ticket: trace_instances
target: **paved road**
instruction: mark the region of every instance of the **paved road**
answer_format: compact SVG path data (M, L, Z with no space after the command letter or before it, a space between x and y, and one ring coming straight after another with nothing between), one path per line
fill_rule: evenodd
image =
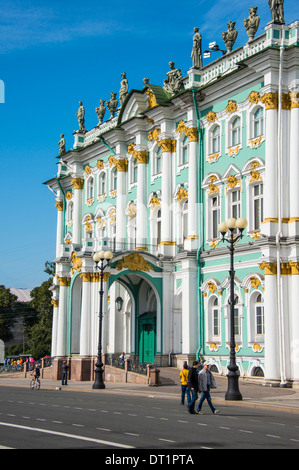
M220 415L212 415L206 404L203 415L190 415L178 400L152 395L123 395L106 392L84 393L73 391L64 391L52 389L30 390L23 387L0 387L0 447L5 448L30 449L104 449L103 457L112 458L125 456L138 456L138 449L148 449L154 460L161 453L181 450L196 459L197 453L192 453L199 449L299 449L299 414L273 409L250 408L222 403Z

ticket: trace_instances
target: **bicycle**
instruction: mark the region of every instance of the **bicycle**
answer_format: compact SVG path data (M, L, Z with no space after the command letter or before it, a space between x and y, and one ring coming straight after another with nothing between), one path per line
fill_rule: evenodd
M33 391L34 388L38 390L40 389L40 379L38 377L35 379L33 378L30 383L30 387Z

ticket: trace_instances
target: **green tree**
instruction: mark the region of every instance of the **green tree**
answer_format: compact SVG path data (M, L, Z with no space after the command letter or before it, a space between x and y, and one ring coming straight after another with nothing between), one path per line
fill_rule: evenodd
M32 355L36 360L51 353L52 325L53 306L51 302L52 298L51 290L49 290L53 283L54 263L46 262L44 271L50 275L49 279L41 284L41 286L34 288L31 293L32 300L30 302L30 306L37 312L37 316L35 324L31 326L28 330L27 342Z
M16 302L17 298L15 295L11 294L10 289L4 287L4 285L0 285L0 339L6 342L12 339L13 335L11 329L14 323L14 306Z

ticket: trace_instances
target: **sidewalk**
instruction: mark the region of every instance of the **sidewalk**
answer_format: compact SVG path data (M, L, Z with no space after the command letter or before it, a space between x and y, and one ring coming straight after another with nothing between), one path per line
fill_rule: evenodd
M288 388L272 387L264 386L260 383L256 383L248 382L241 378L239 380L239 388L243 399L240 401L225 401L225 395L227 388L227 378L214 374L218 388L211 391L213 402L219 407L223 404L260 408L272 408L299 413L299 390ZM105 390L95 390L92 388L93 382L81 382L69 380L67 386L62 386L60 381L56 381L48 379L41 379L41 389L47 389L55 391L55 393L66 393L70 391L88 392L98 394L119 394L133 396L141 395L151 397L156 397L176 400L179 404L180 398L179 369L173 368L161 368L161 375L166 377L173 381L173 384L167 384L159 386L150 386L137 384L125 383L105 382ZM23 387L29 388L30 378L7 376L0 374L0 387L5 386Z

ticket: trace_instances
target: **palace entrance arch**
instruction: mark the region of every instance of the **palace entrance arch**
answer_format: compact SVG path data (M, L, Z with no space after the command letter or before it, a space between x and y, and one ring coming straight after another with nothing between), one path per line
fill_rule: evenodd
M158 355L162 354L163 348L162 287L162 280L160 272L156 271L150 274L147 272L126 269L115 275L112 270L109 280L109 291L108 295L110 302L106 327L107 350L112 354L116 354L123 351L138 362L149 363L159 362ZM122 310L118 313L116 299L120 297L122 300Z

